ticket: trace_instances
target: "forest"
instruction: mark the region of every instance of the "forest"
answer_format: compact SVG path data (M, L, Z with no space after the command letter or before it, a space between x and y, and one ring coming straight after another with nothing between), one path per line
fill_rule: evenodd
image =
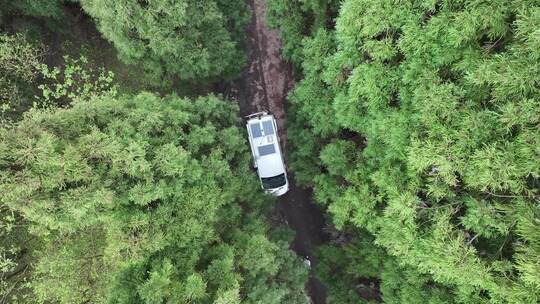
M540 2L531 0L117 0L0 0L0 303L161 303L269 304L428 303L433 304L540 303ZM290 193L279 199L263 193L253 162L244 125L245 100L253 97L246 86L252 61L266 71L274 65L258 57L271 40L258 30L265 21L281 40L281 57L294 77L284 102L286 145L285 158L292 183L313 195L294 202ZM286 220L308 221L309 214L275 209L284 203L313 205L324 219L324 244L315 248L309 264L292 244L306 233ZM259 75L265 82L251 84L263 91L274 82ZM315 296L314 279L324 299ZM265 16L258 16L258 7L265 7Z

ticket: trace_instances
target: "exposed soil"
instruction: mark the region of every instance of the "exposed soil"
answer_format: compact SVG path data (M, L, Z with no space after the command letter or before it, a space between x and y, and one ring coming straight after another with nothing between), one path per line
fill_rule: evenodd
M291 66L281 58L281 42L277 33L269 29L266 23L266 8L264 0L247 0L252 9L252 20L246 29L247 33L247 41L246 46L249 64L239 80L234 82L231 96L239 102L241 114L244 116L256 112L265 110L273 114L276 118L280 134L282 148L286 149L287 138L284 126L286 117L285 108L286 97L290 89L294 88L294 81Z
M285 127L286 117L287 95L294 85L293 71L291 65L284 61L281 55L281 42L277 33L269 28L266 23L266 6L264 0L247 0L252 9L252 20L247 29L248 38L247 43L248 66L240 79L234 82L226 94L228 98L236 99L240 106L241 115L245 116L252 113L265 110L272 114L276 117L279 130L281 147L283 151L287 151L287 133ZM313 269L317 262L313 254L316 247L328 241L328 236L323 230L325 223L323 212L313 201L311 190L299 188L295 185L293 175L289 173L291 183L289 193L279 198L276 210L286 225L295 231L295 238L290 248L297 253L300 259L309 257ZM311 271L307 289L312 303L319 304L326 303L326 289Z

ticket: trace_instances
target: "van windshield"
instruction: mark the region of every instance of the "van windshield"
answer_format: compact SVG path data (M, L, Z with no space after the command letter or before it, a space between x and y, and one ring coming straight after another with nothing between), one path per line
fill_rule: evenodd
M277 188L286 185L286 180L284 172L283 174L278 175L273 177L265 178L261 178L263 187L265 190Z

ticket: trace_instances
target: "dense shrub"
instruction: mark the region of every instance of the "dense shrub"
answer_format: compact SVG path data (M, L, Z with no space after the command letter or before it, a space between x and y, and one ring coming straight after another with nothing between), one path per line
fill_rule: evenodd
M102 34L115 45L123 62L142 66L158 85L170 84L174 79L203 81L220 77L233 77L239 75L246 58L240 48L243 38L243 27L250 18L246 3L240 0L230 1L215 0L201 1L185 0L172 2L164 0L157 1L109 0L82 0L83 8L95 19Z
M134 96L115 97L108 95L75 102L68 108L52 108L27 112L24 119L11 127L0 129L0 204L22 215L31 224L30 233L42 240L42 245L35 249L34 278L29 285L37 302L82 303L159 303L163 302L238 303L306 303L303 286L308 274L298 260L294 259L285 240L270 239L263 212L266 200L259 194L257 180L249 170L249 154L242 131L237 126L237 107L212 96L191 100L173 96L160 98L148 92Z
M295 41L294 52L301 54L304 78L290 95L295 120L290 125L293 167L302 182L315 187L316 199L326 206L338 229L361 228L373 235L375 243L402 267L409 269L443 287L444 299L462 303L537 303L540 298L539 195L540 157L540 86L539 43L540 6L534 1L427 1L345 0L342 4L334 29L319 27L308 36L290 35L283 29L282 34ZM387 300L396 298L382 288L383 298ZM420 296L426 286L416 285ZM411 302L402 297L397 303ZM382 270L379 279L386 280Z

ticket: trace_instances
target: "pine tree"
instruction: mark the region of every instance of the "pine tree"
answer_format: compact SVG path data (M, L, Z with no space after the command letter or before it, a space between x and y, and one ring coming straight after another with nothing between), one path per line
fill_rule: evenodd
M538 227L538 179L540 175L538 122L540 105L538 30L540 8L535 1L456 1L427 1L348 0L342 2L334 29L322 24L308 30L299 30L293 18L283 17L283 24L279 27L295 63L301 66L304 76L290 97L294 106L290 133L293 144L292 168L304 184L314 186L316 200L327 207L335 226L346 231L361 228L370 233L387 254L386 260L412 271L411 278L440 286L429 301L467 303L536 303L540 297L537 274L538 250L533 230ZM410 284L397 276L380 273L382 297L387 302L429 302L419 297L427 287L423 284ZM336 288L330 296L339 296L342 302L353 301ZM322 254L344 256L339 247ZM304 9L297 7L288 16L303 16ZM281 1L276 0L269 6L282 7ZM359 270L351 270L353 274L368 276ZM323 276L333 277L333 273L325 272ZM339 285L329 278L330 286ZM342 265L336 258L332 263Z
M239 74L245 60L240 48L243 36L241 30L249 18L247 6L243 1L194 1L190 0L176 1L140 1L124 0L120 1L104 0L84 0L81 5L96 21L98 28L105 38L111 41L119 52L119 56L125 63L140 65L159 84L167 84L175 79L207 81L219 77L232 77Z
M37 302L80 303L152 303L171 302L228 303L232 302L259 303L270 299L292 303L306 303L303 287L308 274L299 260L293 259L286 243L271 237L269 228L262 219L264 206L269 201L258 192L257 180L249 170L250 158L242 131L238 126L237 106L212 96L202 97L192 100L173 95L161 98L149 93L133 96L113 96L108 94L88 100L80 99L67 108L34 109L26 113L24 119L10 127L0 129L0 204L20 213L31 225L30 232L43 242L43 247L36 248L33 278L29 285Z

